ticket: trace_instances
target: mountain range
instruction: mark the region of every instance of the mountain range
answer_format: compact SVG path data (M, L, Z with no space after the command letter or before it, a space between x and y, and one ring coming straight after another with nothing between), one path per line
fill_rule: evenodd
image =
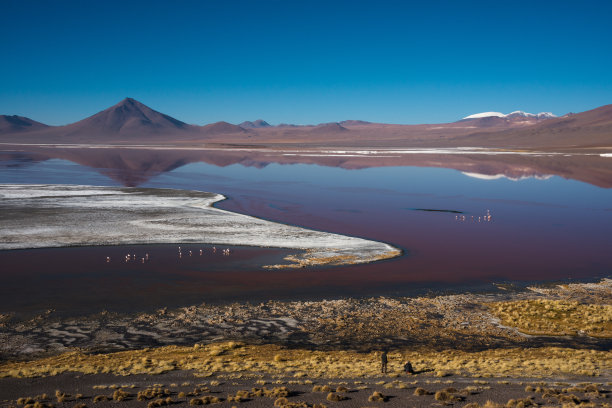
M217 122L201 126L188 124L152 109L131 98L126 98L117 104L83 120L63 126L49 126L25 117L0 115L0 142L23 144L110 144L115 145L140 144L195 146L216 144L223 145L263 145L385 147L457 147L462 146L481 147L558 149L596 148L612 146L612 105L607 105L585 112L558 117L546 112L535 114L519 111L504 114L499 112L487 112L471 115L452 123L411 125L387 124L353 120L312 125L296 125L284 124L273 126L261 119L243 122L237 125L226 122Z

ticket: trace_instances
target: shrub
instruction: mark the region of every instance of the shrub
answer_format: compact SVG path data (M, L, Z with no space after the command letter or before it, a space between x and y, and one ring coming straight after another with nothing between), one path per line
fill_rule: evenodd
M449 393L443 390L442 390L435 392L434 398L438 401L448 401L452 399L452 395Z
M428 391L421 387L417 387L414 392L414 395L417 396L429 395L430 394Z
M172 402L171 398L167 397L169 398L165 399L159 398L149 402L147 406L148 408L152 408L161 407L165 405L170 405Z
M288 388L283 386L284 387L276 387L270 390L266 388L263 389L264 395L271 398L287 397L291 394Z
M98 395L93 398L93 402L96 403L103 401L107 401L108 399L109 398L105 395Z
M341 401L347 399L347 398L343 396L336 393L331 392L327 395L326 399L329 401L334 401L336 402Z
M137 400L142 401L149 400L149 399L165 397L170 396L171 392L167 389L164 389L160 387L154 387L152 388L148 388L137 393ZM126 394L126 398L130 395L123 391L120 390L115 392L114 396L118 392Z
M113 400L116 401L123 401L128 399L130 395L130 394L122 390L118 389L113 393Z
M574 403L576 405L580 404L581 400L575 395L573 394L569 394L571 395L562 395L559 397L559 401L562 402Z
M478 388L474 386L466 386L463 390L464 395L470 395L477 394L478 392Z
M237 396L239 396L244 399L247 399L251 397L251 394L246 390L238 390L236 393Z
M279 397L281 398L277 398L274 402L274 406L277 407L282 407L288 404L289 402L287 398L285 397Z
M235 396L229 395L228 396L228 401L232 402L240 402L248 400L251 396L251 392L250 394L249 391L243 390L238 390Z
M63 393L59 390L56 390L55 393L55 397L56 395L57 402L67 402L70 396L69 394Z
M386 402L388 398L381 393L377 391L374 391L372 395L368 397L368 401L371 402Z
M458 396L452 395L452 391L449 391L449 389L444 389L446 390L441 390L436 392L434 396L434 397L437 401L446 402L455 402L463 400L463 398ZM454 388L450 388L450 390L454 390Z

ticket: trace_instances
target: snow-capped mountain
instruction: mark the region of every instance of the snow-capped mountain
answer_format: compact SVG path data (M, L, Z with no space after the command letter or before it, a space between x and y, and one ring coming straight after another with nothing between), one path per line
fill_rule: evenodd
M513 112L506 114L499 112L484 112L471 115L465 117L461 120L474 119L478 119L490 117L496 117L514 119L526 118L545 119L555 118L557 116L549 112L541 112L537 114L530 113L522 111L513 111Z
M522 111L515 111L505 115L505 117L510 118L519 118L523 117L526 118L547 119L553 118L557 117L557 116L550 112L541 112L537 114L534 114Z

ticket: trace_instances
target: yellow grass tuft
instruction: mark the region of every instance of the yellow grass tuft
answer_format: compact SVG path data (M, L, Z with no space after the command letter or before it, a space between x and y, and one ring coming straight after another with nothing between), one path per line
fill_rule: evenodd
M336 402L341 401L347 399L347 397L337 393L330 392L327 396L326 398L328 401L332 401Z
M288 405L289 402L287 398L285 397L279 397L281 398L277 398L274 402L274 406L277 407L282 407Z
M116 401L123 401L128 399L130 395L130 394L125 391L118 389L113 394L113 400Z
M371 402L386 402L388 399L388 397L377 391L374 391L373 394L368 397L368 401Z

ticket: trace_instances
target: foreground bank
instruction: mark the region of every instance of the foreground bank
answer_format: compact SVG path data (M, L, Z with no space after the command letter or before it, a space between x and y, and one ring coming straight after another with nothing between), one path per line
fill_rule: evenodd
M217 404L221 407L287 407L298 408L342 406L439 406L443 404L496 407L550 406L609 406L612 365L610 349L612 334L612 280L522 289L510 287L498 294L469 294L433 297L352 299L304 302L269 302L258 304L203 305L173 310L163 309L151 314L119 315L104 313L95 316L61 319L51 312L23 321L16 315L4 314L0 321L3 359L0 363L0 401L6 406L28 405L42 407L71 408L77 406L148 407ZM388 351L388 373L381 373L381 351ZM411 361L415 374L406 374L403 370L404 362Z

